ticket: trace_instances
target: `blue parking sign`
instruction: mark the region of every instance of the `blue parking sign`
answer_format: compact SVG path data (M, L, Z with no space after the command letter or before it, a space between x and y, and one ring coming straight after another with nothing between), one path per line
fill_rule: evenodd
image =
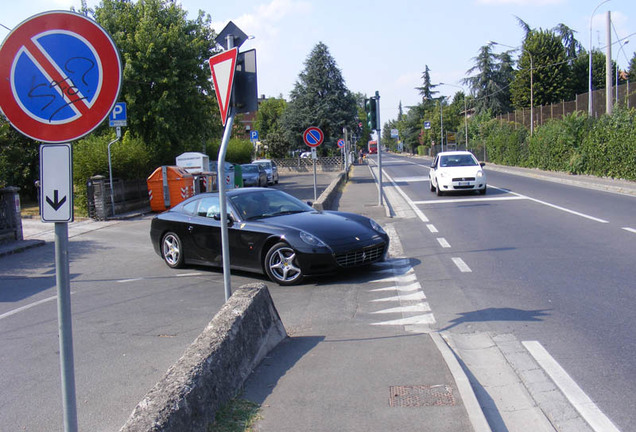
M257 141L259 138L259 134L257 130L254 130L250 132L250 140L255 141Z

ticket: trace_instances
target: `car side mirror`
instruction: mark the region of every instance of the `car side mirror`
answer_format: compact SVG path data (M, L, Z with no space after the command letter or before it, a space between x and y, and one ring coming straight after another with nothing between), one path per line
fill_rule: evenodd
M433 170L436 166L436 165L434 162L432 165L431 163L431 168L433 168Z
M234 220L231 214L228 213L227 216L228 226L232 226L234 222ZM218 213L213 216L213 219L220 222L221 218L220 213Z
M480 166L483 167L487 164L484 162L480 162Z

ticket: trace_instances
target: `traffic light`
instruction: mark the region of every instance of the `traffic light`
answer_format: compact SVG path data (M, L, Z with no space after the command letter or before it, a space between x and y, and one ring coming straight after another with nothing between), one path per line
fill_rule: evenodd
M377 119L377 109L376 100L375 96L365 100L365 110L367 114L367 122L369 129L374 130L378 130Z

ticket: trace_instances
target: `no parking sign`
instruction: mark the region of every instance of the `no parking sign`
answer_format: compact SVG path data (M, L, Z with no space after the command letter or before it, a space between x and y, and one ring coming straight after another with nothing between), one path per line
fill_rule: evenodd
M13 126L23 134L39 141L50 143L62 143L79 139L94 130L110 113L117 99L121 84L121 63L115 44L104 30L93 21L81 15L71 12L53 11L33 16L22 23L9 34L0 48L0 107Z

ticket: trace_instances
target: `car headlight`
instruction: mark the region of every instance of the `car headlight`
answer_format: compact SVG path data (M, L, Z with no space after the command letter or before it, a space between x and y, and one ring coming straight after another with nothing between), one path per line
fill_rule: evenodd
M326 247L326 245L323 241L316 237L310 234L303 231L302 232L301 230L300 235L301 240L308 244L312 246Z
M440 171L440 177L445 178L448 174L444 171Z
M480 171L477 172L476 177L478 178L482 178L484 176L484 172L480 170Z
M373 230L374 230L382 234L386 234L386 233L383 229L377 222L372 219L370 219L370 224Z

